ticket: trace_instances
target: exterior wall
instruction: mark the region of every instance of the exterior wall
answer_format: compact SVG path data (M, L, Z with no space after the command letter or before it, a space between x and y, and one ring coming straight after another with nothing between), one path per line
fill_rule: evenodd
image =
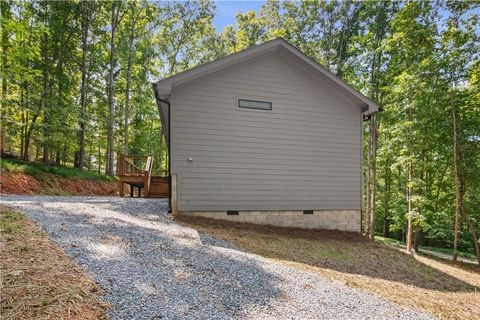
M329 210L327 211L314 211L313 214L303 214L303 211L240 211L238 215L229 215L225 212L181 212L180 215L191 216L195 216L239 222L286 227L295 227L309 229L328 229L344 231L360 232L361 215L359 210Z
M172 173L177 176L177 203L179 211L224 211L229 210L252 211L341 210L336 212L361 210L361 107L345 97L344 93L307 69L303 64L287 55L277 53L263 56L173 89L171 97L171 135ZM236 102L241 99L272 101L273 111L239 109Z

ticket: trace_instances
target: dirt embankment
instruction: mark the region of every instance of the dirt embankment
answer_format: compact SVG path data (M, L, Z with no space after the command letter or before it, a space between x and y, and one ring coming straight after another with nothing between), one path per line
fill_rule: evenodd
M21 172L9 172L2 169L0 176L0 193L7 194L24 194L31 195L35 194L58 195L115 195L117 190L117 183L113 181L105 181L89 180L76 178L70 179L47 173L45 173L37 177Z

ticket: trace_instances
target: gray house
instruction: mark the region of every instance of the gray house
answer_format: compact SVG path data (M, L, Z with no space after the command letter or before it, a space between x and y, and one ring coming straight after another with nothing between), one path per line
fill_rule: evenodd
M170 153L170 200L172 213L271 225L360 231L362 195L362 122L365 117L379 110L379 106L284 40L280 38L250 48L158 81L153 87Z

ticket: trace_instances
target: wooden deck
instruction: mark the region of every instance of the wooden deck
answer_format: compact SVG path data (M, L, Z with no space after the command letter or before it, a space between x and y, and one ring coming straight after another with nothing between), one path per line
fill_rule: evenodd
M121 155L119 161L119 194L122 198L125 194L125 185L129 185L130 196L133 197L136 195L139 197L162 198L168 198L169 194L168 177L152 176L152 170L153 156L131 156Z

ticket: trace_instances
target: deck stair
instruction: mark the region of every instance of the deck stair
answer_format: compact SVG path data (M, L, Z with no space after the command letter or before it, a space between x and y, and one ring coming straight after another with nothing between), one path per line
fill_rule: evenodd
M169 188L168 185L168 177L152 176L152 170L153 158L151 155L145 156L139 156L121 155L118 162L119 168L118 167L119 177L119 194L122 198L124 195L124 188L125 184L129 185L130 193L131 198L135 195L135 187L137 190L137 196L152 197L161 198L168 197Z

